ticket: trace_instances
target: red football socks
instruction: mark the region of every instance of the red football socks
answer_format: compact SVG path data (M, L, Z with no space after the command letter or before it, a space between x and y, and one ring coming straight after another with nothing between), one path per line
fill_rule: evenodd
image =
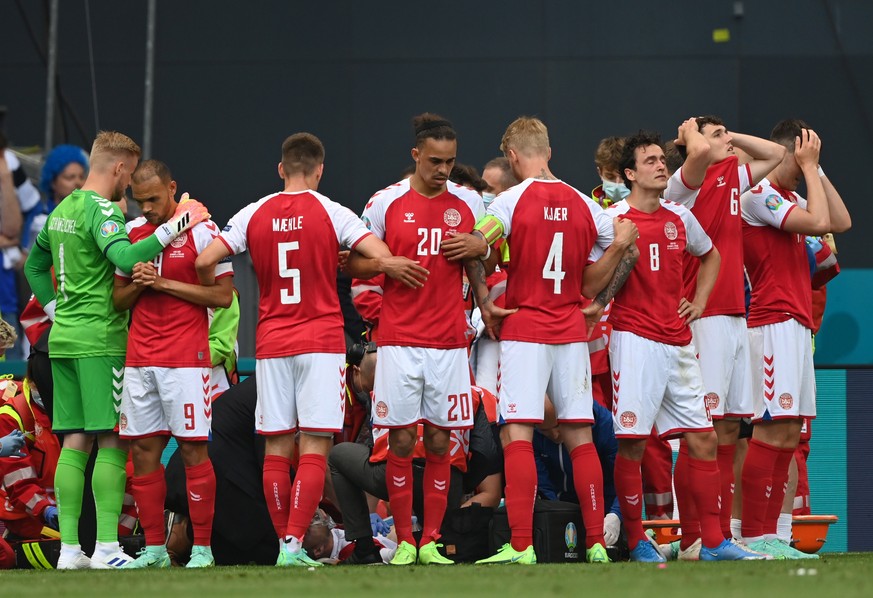
M533 544L533 512L537 486L537 476L532 443L527 441L513 441L504 447L504 461L506 482L505 493L505 499L508 521L511 532L511 544L513 549L517 551L523 551Z
M451 472L451 456L448 452L443 455L427 454L423 482L423 508L424 512L423 529L420 544L422 546L440 537L440 531L446 508Z
M764 535L764 523L770 498L773 492L773 474L781 449L752 438L749 442L749 448L744 463L742 474L742 533L744 540L757 539Z
M289 535L302 541L323 494L327 462L323 455L313 453L300 455L296 476L291 486L290 509L288 523L285 534L286 541Z
M146 475L134 477L131 490L136 503L140 521L145 537L146 545L151 546L165 545L164 506L167 490L164 469L162 465L158 470Z
M186 468L189 514L193 530L193 545L198 546L210 546L214 514L216 487L216 479L211 461L208 459L198 465Z
M772 475L772 489L765 514L764 521L764 534L777 534L777 522L782 509L789 473L789 469L790 463L794 455L795 449L791 448L784 448L780 450L775 463Z
M628 545L631 550L635 548L640 541L647 541L642 522L643 501L640 462L631 460L617 455L615 461L615 482L616 492L618 497L624 525L627 535Z
M291 492L291 480L290 475L291 463L289 459L276 455L266 455L264 460L263 473L263 486L266 503L278 539L284 539L286 530L288 525L290 496Z
M386 466L386 482L391 510L393 514L398 543L405 541L415 546L415 542L412 533L412 513L413 491L412 456L400 457L389 451Z
M603 478L600 460L593 443L588 443L577 446L570 454L572 464L575 490L580 503L581 512L586 531L586 548L590 548L597 544L605 545L603 534L603 526L606 509L603 497Z
M725 538L731 538L730 523L734 491L734 471L733 466L736 450L736 444L718 445L717 454L717 462L719 470L721 503L720 522L722 533Z
M692 475L689 463L689 457L687 445L684 439L680 442L680 447L675 466L674 477L675 494L681 521L682 535L680 542L681 549L686 550L697 540L701 537L700 523L695 502L691 488L691 479Z
M719 472L716 460L707 461L688 457L689 480L689 489L695 505L699 521L702 544L709 548L718 547L725 539L721 530L719 496Z

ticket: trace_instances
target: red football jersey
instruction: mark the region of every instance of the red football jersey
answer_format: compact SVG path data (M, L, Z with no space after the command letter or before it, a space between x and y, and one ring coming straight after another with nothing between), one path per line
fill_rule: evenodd
M806 200L795 193L776 187L765 178L756 188L742 195L741 200L742 215L744 222L744 257L752 292L747 326L754 327L785 321L792 317L807 328L813 329L811 280L804 235L791 233L781 230L787 216L797 206L806 208Z
M211 367L208 338L209 330L208 308L190 302L162 292L146 289L140 295L133 307L125 364L130 367ZM212 241L218 234L218 227L211 221L206 221L183 233L169 244L165 249L152 260L160 277L191 284L199 284L194 264L197 257ZM134 243L153 234L157 227L148 223L144 217L140 217L127 224L128 235ZM228 260L216 265L216 278L233 275L232 264ZM116 268L116 276L129 278L129 274Z
M506 308L519 308L518 312L504 319L500 339L548 344L562 344L587 341L587 329L581 309L583 305L581 294L584 267L590 261L595 261L612 242L614 235L612 221L595 202L574 188L560 180L528 179L500 194L487 211L500 222L509 247L510 255L505 301Z
M732 156L708 167L702 187L693 190L685 184L681 166L673 175L664 194L666 200L673 201L690 209L721 255L721 263L719 275L702 317L717 315L745 315L745 304L742 231L742 219L740 213L740 196L750 188L751 172L748 164L738 166L738 157ZM687 255L685 262L684 282L686 286L685 297L691 302L696 289L699 260Z
M239 211L229 222L219 237L234 254L249 250L259 286L259 315L256 337L256 359L281 357L309 353L345 353L345 345L342 315L337 294L336 277L340 245L354 247L370 233L357 216L347 208L312 190L290 193L278 193L267 196Z
M659 209L650 214L636 210L623 200L604 210L611 217L621 215L632 220L638 227L640 235L636 242L640 252L639 259L623 287L615 297L609 320L615 331L627 331L654 341L672 345L684 346L690 343L692 337L690 329L678 315L679 303L684 295L683 272L684 255L703 256L713 248L712 242L691 212L682 206L662 200Z
M479 194L449 181L446 192L432 198L424 197L413 189L407 179L376 193L366 205L362 218L374 234L385 241L394 255L401 255L417 261L430 272L424 288L412 289L393 279L385 276L378 337L379 345L411 346L444 349L467 347L468 326L465 314L466 305L463 294L464 263L447 261L440 248L440 243L451 233L470 233L478 219L484 215L484 205Z

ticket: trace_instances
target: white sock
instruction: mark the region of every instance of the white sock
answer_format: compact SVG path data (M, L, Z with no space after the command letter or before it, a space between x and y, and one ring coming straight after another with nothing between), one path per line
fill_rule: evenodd
M289 552L298 552L302 547L302 541L293 536L287 536L285 540L285 544L286 548Z
M762 535L763 536L759 536L749 537L743 538L743 541L748 545L749 545L756 542L762 541L766 539L766 536Z
M61 554L73 556L78 555L81 551L81 546L78 544L69 544L61 543Z
M741 519L731 518L730 522L730 526L731 532L732 537L738 540L743 540L741 527L742 521Z
M777 522L777 535L778 539L789 544L792 539L792 527L793 517L791 513L780 513Z

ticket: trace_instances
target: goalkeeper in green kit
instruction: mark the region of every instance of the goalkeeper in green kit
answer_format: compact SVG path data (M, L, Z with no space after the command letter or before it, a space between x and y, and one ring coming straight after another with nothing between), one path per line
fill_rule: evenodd
M95 139L90 156L91 169L82 189L73 192L51 213L36 240L25 266L26 275L35 295L54 323L48 340L55 391L53 430L65 435L55 477L62 547L57 569L118 568L132 559L118 547L117 528L125 487L126 444L117 437L118 411L120 406L127 339L128 313L115 311L112 301L113 278L116 266L129 273L137 262L148 262L181 233L209 217L201 203L183 198L173 218L144 240L132 245L126 233L124 219L117 203L124 195L141 154L139 146L122 133L103 131ZM91 482L97 511L97 544L90 560L81 550L78 537L86 464L96 436L99 448ZM53 286L52 267L58 287Z

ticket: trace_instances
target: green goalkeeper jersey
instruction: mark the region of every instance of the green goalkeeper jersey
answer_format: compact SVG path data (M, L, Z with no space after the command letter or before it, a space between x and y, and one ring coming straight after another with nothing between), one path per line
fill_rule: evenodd
M125 230L125 222L119 206L92 191L76 190L52 211L35 242L40 248L51 253L57 283L55 321L48 339L51 357L72 358L96 356L126 355L128 312L115 311L112 301L114 266L105 255L110 247L117 243L131 244Z

